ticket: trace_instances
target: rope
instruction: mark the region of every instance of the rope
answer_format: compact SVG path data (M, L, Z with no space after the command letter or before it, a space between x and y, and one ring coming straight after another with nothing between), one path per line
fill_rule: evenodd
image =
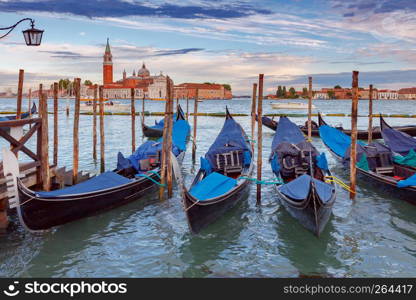
M242 176L241 176L236 180L242 179L252 181L256 183L254 184L268 185L279 184L283 184L284 182L280 180L271 180L273 179L267 180L258 180L255 178L248 177Z
M155 180L149 176L145 174L136 174L136 177L144 177L150 180L156 184L162 187L166 187L166 184L162 184L159 182Z
M340 179L334 176L325 176L326 180L324 181L328 183L333 182L336 184L337 184L349 192L354 194L357 192L352 191L349 186Z

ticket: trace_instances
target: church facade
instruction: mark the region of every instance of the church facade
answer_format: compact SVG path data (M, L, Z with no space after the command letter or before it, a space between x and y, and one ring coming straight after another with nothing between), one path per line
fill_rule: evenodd
M111 99L129 99L131 96L131 90L133 87L136 98L143 98L157 100L166 100L167 77L162 74L151 76L149 71L143 63L141 68L137 72L137 75L134 69L132 75L129 77L124 69L122 79L115 81L113 79L113 66L112 55L108 38L103 59L103 97Z

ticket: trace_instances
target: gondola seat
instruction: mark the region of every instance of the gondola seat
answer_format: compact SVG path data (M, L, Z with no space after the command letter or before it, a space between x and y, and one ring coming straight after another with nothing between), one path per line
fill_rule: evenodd
M92 192L111 188L125 184L131 182L131 180L114 172L108 171L83 182L74 185L69 187L57 190L45 192L36 192L36 197L47 198L52 198L61 196L65 196L84 193Z
M217 197L224 194L233 188L237 185L237 180L223 175L217 172L213 172L207 176L190 189L190 193L191 195L201 201L212 198Z
M237 173L241 173L243 169L243 165L244 159L242 150L235 150L224 153L216 154L216 170L223 172L226 176L229 174Z

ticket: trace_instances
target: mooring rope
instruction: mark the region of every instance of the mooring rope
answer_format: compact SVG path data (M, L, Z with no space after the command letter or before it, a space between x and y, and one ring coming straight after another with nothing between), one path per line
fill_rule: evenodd
M340 179L335 176L325 176L325 182L329 183L332 182L336 183L337 184L349 192L355 194L356 192L351 190L349 186Z
M156 184L162 187L166 187L166 184L162 184L159 182L155 180L150 176L146 174L136 174L136 177L142 177L146 178L150 180Z

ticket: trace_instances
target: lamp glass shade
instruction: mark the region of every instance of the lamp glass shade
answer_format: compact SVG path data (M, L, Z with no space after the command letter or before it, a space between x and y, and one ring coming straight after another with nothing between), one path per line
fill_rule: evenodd
M31 28L24 31L23 32L24 38L27 46L38 46L41 44L42 36L44 31L43 30L39 30L35 28Z

